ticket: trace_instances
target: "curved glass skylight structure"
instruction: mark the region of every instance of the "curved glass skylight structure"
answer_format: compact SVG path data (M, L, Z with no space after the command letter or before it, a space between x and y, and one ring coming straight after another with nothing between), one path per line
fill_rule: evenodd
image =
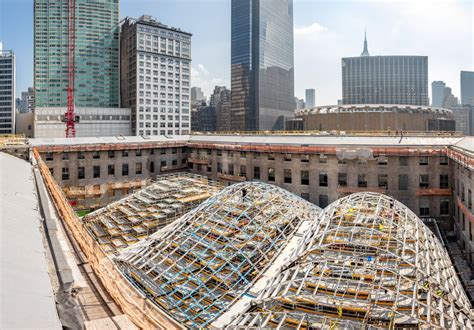
M472 329L470 303L464 292L446 251L439 241L414 213L397 201L384 195L372 193L357 193L338 200L327 207L301 242L299 249L291 259L271 281L247 310L232 321L230 328L259 328L264 327L287 328L397 328L433 328Z
M228 308L232 302L244 294L267 268L286 245L302 222L316 219L321 209L278 187L258 182L245 182L228 187L190 212L145 240L123 251L115 260L127 278L146 296L164 309L177 320L190 327L204 327Z

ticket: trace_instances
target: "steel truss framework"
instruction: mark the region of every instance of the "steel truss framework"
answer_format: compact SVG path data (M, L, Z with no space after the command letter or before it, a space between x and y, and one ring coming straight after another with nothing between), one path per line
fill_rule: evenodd
M414 213L397 201L384 195L372 193L357 193L338 200L327 207L305 236L301 244L290 260L270 282L251 306L231 322L230 328L260 328L264 327L287 328L402 328L435 328L472 329L470 304L464 292L447 253L439 241Z
M196 174L182 173L168 174L158 176L153 184L135 193L86 216L82 220L92 237L99 243L106 253L113 254L147 237L174 221L209 197L214 195L222 189L221 185L202 176Z
M145 240L123 251L115 260L127 278L145 295L186 326L195 327L204 327L228 308L230 304L249 290L252 285L274 260L303 221L315 219L321 210L297 196L275 186L256 182L245 182L228 187L193 210Z

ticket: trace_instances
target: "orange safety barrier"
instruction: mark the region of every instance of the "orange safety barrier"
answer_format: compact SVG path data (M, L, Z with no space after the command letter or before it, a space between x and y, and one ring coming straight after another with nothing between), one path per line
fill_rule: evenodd
M101 281L107 291L117 304L136 326L143 329L182 329L182 326L167 315L154 304L139 293L127 279L122 274L114 263L106 254L99 245L90 235L87 230L74 211L65 197L63 192L54 179L45 163L43 162L37 149L33 147L33 154L45 184L61 220L65 223L83 252L92 268L97 276Z
M468 209L459 196L456 197L457 205L460 209L460 210L471 223L474 223L474 216L472 212Z
M448 188L445 189L441 188L428 188L422 189L424 188L420 189L417 189L416 194L418 196L451 196L452 191Z

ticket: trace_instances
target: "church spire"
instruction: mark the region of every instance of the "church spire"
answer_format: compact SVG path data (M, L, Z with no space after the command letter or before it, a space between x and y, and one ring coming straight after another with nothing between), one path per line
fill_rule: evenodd
M365 30L364 46L363 53L362 51L361 56L370 56L368 49L367 37L366 36L366 32Z

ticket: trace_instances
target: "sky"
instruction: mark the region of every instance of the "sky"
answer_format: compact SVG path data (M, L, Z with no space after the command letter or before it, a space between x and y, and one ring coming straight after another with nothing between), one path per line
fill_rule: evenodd
M359 56L363 47L364 30L366 28L370 55L425 55L429 57L429 81L444 80L456 96L460 95L459 76L461 70L474 71L474 0L294 0L295 76L295 96L304 99L304 89L312 88L316 89L316 105L336 104L341 97L341 57ZM201 87L208 96L215 85L230 85L230 0L120 0L120 16L138 17L143 14L152 15L165 24L193 33L192 44L192 85ZM17 61L17 95L33 84L33 0L0 0L0 40L3 44L3 49L14 49Z

